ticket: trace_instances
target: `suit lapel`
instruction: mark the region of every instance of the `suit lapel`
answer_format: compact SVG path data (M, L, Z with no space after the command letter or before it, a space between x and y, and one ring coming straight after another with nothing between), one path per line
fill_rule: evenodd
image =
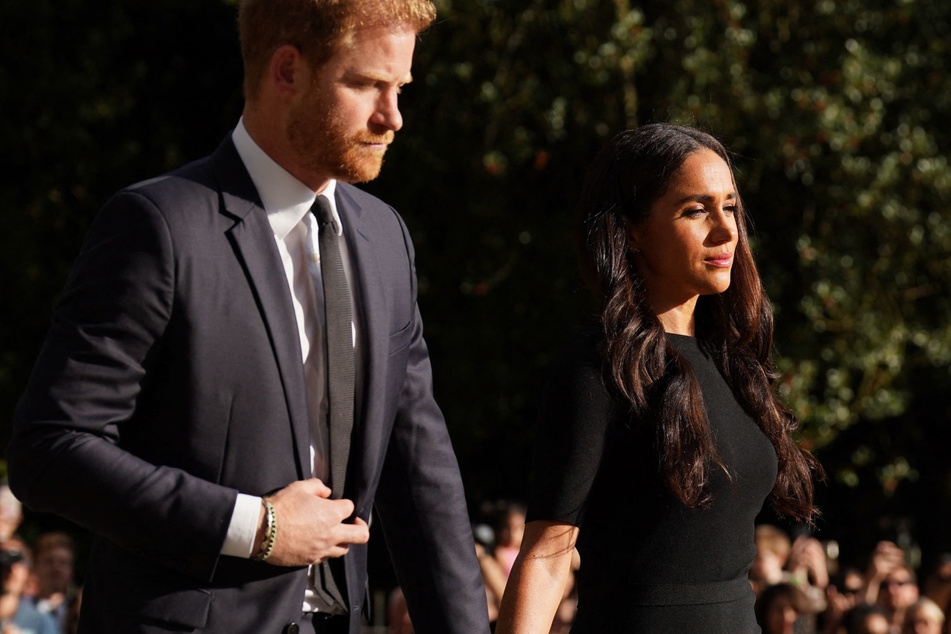
M221 194L223 212L237 221L226 233L247 276L268 333L281 378L295 445L295 458L299 478L311 478L310 451L310 436L306 402L306 392L297 325L286 277L274 240L273 232L252 182L229 136L212 157L212 167L216 176Z
M365 443L368 430L368 419L379 404L374 399L374 395L384 394L381 369L386 367L386 359L388 328L386 320L389 312L382 287L383 281L371 236L369 213L356 202L345 188L339 182L336 189L337 209L345 228L344 234L346 238L356 285L355 294L359 299L359 318L364 341L364 355L362 369L364 380L361 397L357 400L347 482L354 482L359 469L367 465L366 460L371 458ZM359 482L363 480L362 474L356 477Z

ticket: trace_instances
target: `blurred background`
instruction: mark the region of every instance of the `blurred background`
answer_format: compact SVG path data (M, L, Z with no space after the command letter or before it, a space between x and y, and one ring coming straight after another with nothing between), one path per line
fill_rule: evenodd
M754 249L776 313L776 361L784 373L781 391L801 420L801 441L816 452L830 475L818 493L824 514L813 534L843 561L861 560L881 538L896 541L921 563L951 548L951 168L951 4L943 0L547 0L435 0L440 17L418 42L413 82L401 97L405 124L387 156L381 178L365 187L400 209L416 240L420 297L435 373L436 396L445 411L465 479L474 523L485 522L499 500L524 500L530 480L530 449L535 430L535 396L552 355L573 332L594 319L594 307L577 274L572 236L575 209L586 166L600 146L618 130L657 120L698 126L721 138L737 154L738 186L754 221ZM234 0L35 0L0 4L0 431L5 446L15 403L25 383L85 229L104 201L117 189L210 153L235 125L243 103ZM28 513L21 533L65 529L83 543L82 531L54 517ZM391 584L384 552L379 546L377 584Z

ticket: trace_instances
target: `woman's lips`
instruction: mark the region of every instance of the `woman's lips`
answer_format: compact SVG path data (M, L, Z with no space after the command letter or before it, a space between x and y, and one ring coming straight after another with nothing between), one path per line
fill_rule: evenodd
M715 267L722 268L727 268L731 266L733 258L732 253L725 252L706 259L705 262Z

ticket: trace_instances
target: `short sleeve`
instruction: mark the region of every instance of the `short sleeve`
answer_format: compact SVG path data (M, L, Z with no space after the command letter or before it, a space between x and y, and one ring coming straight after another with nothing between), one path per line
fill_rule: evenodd
M602 368L602 336L593 329L581 334L564 348L553 363L540 395L533 461L533 479L528 507L527 520L554 520L581 526L586 502L599 470L609 427L617 414L617 406L605 385Z

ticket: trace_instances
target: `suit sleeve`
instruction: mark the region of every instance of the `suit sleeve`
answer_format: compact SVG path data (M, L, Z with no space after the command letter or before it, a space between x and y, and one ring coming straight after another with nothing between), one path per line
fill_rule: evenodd
M489 631L485 592L474 546L460 473L443 416L433 397L431 366L419 311L416 307L410 325L411 331L405 380L376 498L376 504L393 562L409 608L415 631L421 634L478 634ZM415 297L415 271L412 266L413 254L408 235L402 227L411 263L410 270Z
M20 499L35 510L56 512L138 554L203 580L211 577L227 529L237 492L191 476L183 470L147 463L122 447L123 428L136 424L136 411L140 396L150 380L150 370L161 355L164 332L174 308L175 282L174 247L163 215L144 195L133 192L122 192L108 202L89 231L24 394L16 410L13 434L8 450L11 488Z

